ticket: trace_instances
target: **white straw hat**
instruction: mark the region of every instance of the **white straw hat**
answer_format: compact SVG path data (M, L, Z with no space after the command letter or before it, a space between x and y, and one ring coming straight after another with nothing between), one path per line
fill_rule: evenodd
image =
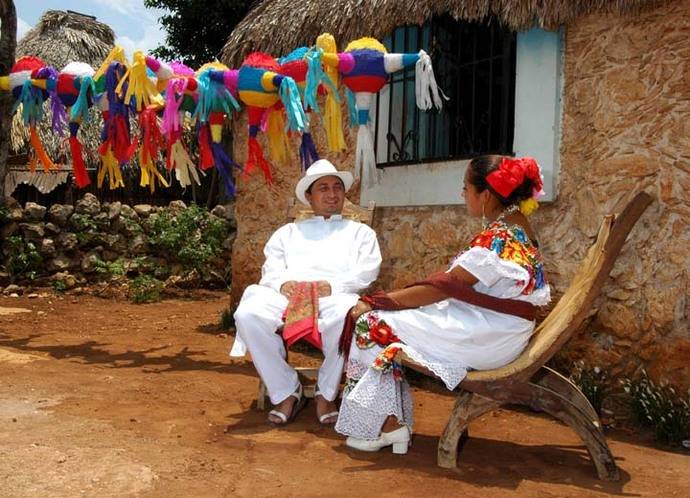
M352 174L346 171L338 171L332 163L325 159L321 159L314 162L306 171L304 176L299 180L295 189L295 194L298 200L304 204L309 205L305 195L306 191L314 182L323 177L330 176L336 176L342 180L346 192L350 189L353 183L353 178Z

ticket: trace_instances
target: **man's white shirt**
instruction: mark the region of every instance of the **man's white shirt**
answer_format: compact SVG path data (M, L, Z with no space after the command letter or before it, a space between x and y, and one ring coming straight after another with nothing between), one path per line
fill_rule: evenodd
M377 278L382 260L376 234L371 228L364 224L336 215L326 219L320 216L313 217L306 220L284 225L274 232L264 247L265 262L262 268L262 277L258 285L269 287L278 292L284 283L290 281L326 281L331 285L331 294L356 294L368 287ZM243 343L237 336L230 356L241 356L247 351Z

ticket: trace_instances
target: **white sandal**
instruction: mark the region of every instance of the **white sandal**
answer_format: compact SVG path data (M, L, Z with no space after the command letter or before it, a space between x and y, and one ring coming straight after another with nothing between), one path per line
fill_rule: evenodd
M324 422L327 420L331 418L339 416L339 412L340 411L337 410L318 416L318 421L323 425L332 425L336 422ZM314 399L318 396L325 398L321 392L317 389L314 394Z
M268 415L273 415L282 421L280 422L275 422L269 418L268 422L274 425L284 425L292 421L304 406L306 400L303 396L303 389L301 383L297 390L288 396L296 398L296 402L293 404L292 409L289 415L275 409L271 410Z

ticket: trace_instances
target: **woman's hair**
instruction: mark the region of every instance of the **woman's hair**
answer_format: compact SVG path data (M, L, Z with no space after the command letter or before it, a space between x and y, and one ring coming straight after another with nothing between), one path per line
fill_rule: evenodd
M508 206L532 198L534 189L536 185L534 181L526 176L520 185L514 188L508 197L504 197L497 192L487 181L487 177L493 172L497 170L504 159L512 159L508 156L498 155L484 155L473 158L470 162L468 168L468 181L480 192L488 189L493 194L497 197L503 206Z

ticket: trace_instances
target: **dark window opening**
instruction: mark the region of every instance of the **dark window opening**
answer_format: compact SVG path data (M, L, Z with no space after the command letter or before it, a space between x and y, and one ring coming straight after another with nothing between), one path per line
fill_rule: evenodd
M415 67L392 74L389 84L378 94L374 111L375 129L375 148L378 167L382 167L413 163L461 159L488 153L513 154L516 34L494 21L475 23L456 21L449 16L437 17L422 26L406 26L398 28L382 42L391 53L414 52L424 49L432 58L437 84L451 100L444 101L443 111L419 111L415 101Z

